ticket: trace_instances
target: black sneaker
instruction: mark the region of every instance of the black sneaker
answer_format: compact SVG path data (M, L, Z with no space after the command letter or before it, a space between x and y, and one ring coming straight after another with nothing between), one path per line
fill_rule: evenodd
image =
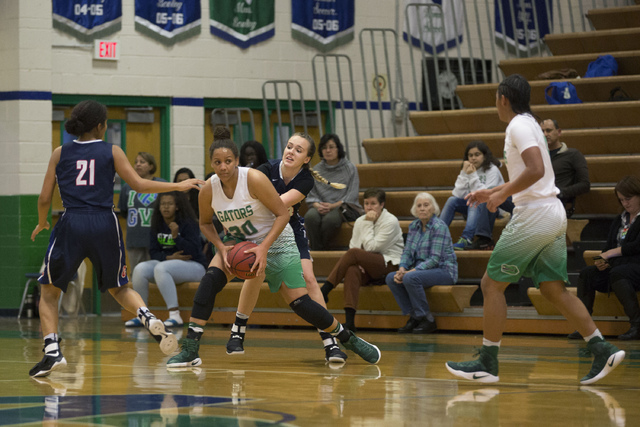
M329 345L325 347L325 360L330 363L345 363L348 356L344 352L340 350L339 346L336 344L332 344L334 345Z
M67 364L67 362L59 349L57 356L45 355L41 361L37 364L28 372L31 377L43 377L49 375L53 371L65 367Z
M574 340L578 340L583 338L581 334L576 330L568 335L567 336L568 339Z
M415 317L410 317L405 325L397 330L397 332L401 334L412 333L413 329L420 323L419 319L413 318Z
M437 328L435 321L430 321L426 318L423 318L414 328L412 331L413 334L426 334L434 332L438 329Z
M492 239L485 237L479 236L471 243L472 244L468 246L463 250L493 250L495 245L494 241Z
M226 353L229 355L244 354L243 342L244 340L237 334L232 334L226 346Z

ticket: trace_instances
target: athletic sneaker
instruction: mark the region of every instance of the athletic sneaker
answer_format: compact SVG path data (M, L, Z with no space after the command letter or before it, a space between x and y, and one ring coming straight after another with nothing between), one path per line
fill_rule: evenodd
M243 340L238 334L232 334L226 346L226 353L229 355L240 354L244 354Z
M60 350L58 350L58 356L45 355L42 360L38 363L28 372L31 377L42 377L47 376L53 371L65 367L67 363Z
M340 350L339 346L336 344L332 344L334 345L329 345L325 347L325 360L330 363L345 363L348 356L344 352Z
M478 236L471 245L465 248L465 250L493 250L495 245L494 241L487 237Z
M381 353L377 346L373 345L358 337L351 331L349 331L350 337L348 341L341 343L345 348L352 351L358 355L363 359L368 362L374 364L378 363L381 357Z
M125 323L125 327L142 327L143 325L141 321L136 317L133 317L135 318L129 320L126 322Z
M461 237L458 241L457 243L453 244L453 248L457 251L461 251L467 249L472 243L473 242L465 238Z
M164 325L168 327L179 327L183 326L183 322L179 322L176 320L172 318L168 318L168 319L164 321Z
M178 343L176 337L170 332L166 328L163 322L150 313L144 315L144 325L149 332L159 344L162 352L167 355L174 353L178 348Z
M586 385L594 383L603 378L616 368L623 360L625 356L625 352L621 350L599 337L593 337L587 344L588 350L594 355L594 359L591 370L586 376L581 379L580 383Z
M498 358L497 358L499 347L495 346L483 346L475 351L477 353L473 356L478 358L472 361L462 362L447 362L445 365L449 372L458 377L482 383L491 383L499 381L498 372Z
M182 343L181 351L178 355L174 356L167 361L167 368L172 368L195 367L201 365L202 362L198 354L199 346L199 342L191 338L185 338Z

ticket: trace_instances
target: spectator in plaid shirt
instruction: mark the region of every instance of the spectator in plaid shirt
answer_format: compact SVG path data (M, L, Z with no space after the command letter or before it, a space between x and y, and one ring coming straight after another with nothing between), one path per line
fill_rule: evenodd
M430 311L424 290L435 285L451 285L456 283L458 275L458 266L449 229L445 223L439 219L440 209L433 196L428 193L424 192L417 195L410 211L417 219L411 223L398 271L390 273L386 276L386 282L393 294L403 313L410 316L406 325L398 330L399 333L431 333L437 329L434 317Z

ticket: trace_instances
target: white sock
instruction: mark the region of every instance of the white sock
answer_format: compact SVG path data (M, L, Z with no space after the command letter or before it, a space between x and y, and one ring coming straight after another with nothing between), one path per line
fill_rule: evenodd
M486 346L493 346L500 347L501 341L495 342L489 341L488 339L484 338L483 339L483 345Z
M584 337L584 340L588 343L592 338L597 337L604 339L601 333L597 327L596 330L590 335L586 337Z
M58 342L58 335L55 333L50 333L44 337L44 340L50 339L56 341L54 342Z
M177 310L171 310L169 313L169 318L177 321L180 323L184 322L183 321L181 317L179 309Z

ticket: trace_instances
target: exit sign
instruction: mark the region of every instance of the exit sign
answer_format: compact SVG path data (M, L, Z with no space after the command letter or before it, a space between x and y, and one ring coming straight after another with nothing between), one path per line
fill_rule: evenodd
M94 47L94 59L105 60L118 60L120 55L120 43L116 41L100 40L95 40Z

